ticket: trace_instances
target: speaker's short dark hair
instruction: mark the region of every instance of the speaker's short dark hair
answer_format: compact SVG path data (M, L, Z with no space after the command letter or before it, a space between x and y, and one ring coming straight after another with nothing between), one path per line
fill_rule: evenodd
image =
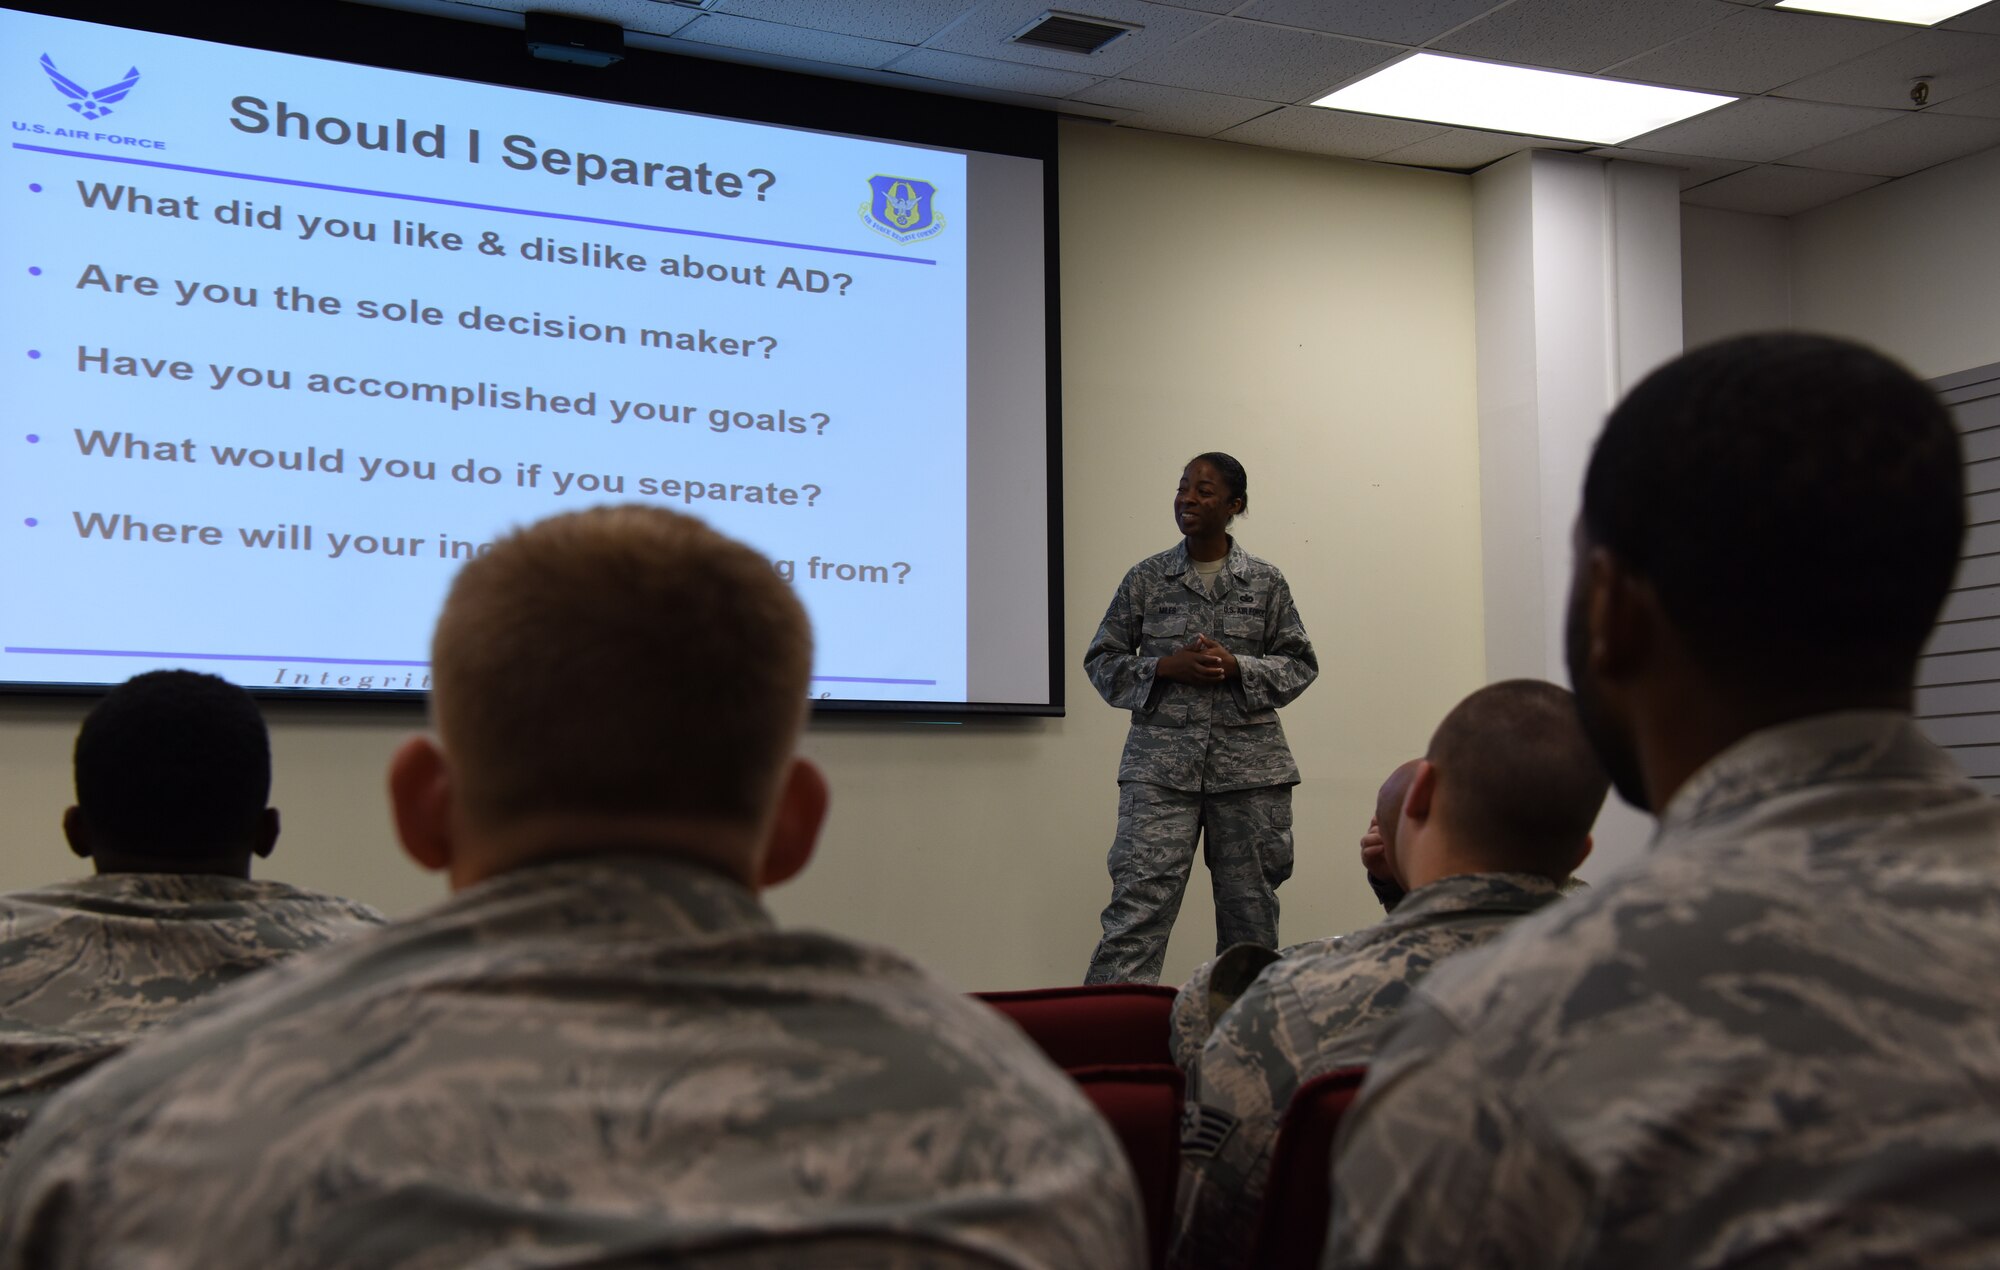
M1605 799L1610 782L1583 728L1571 692L1541 680L1519 679L1499 682L1476 691L1452 709L1434 733L1426 757L1436 769L1441 798L1450 809L1450 824L1465 844L1493 869L1539 873L1559 880L1572 870Z
M1780 682L1906 685L1953 577L1964 530L1962 457L1957 433L1936 395L1891 359L1853 343L1801 333L1739 337L1695 350L1649 375L1614 411L1595 447L1584 486L1582 520L1587 536L1652 585L1666 614L1703 668L1745 685Z
M267 727L255 702L243 689L214 676L183 670L144 673L113 689L85 718L73 750L76 796L98 849L162 860L204 860L253 847L270 794L271 764Z

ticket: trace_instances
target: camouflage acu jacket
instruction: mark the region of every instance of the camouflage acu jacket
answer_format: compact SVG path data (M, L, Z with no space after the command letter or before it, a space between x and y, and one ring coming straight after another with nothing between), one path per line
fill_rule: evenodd
M1188 1101L1183 1123L1183 1160L1169 1265L1186 1270L1230 1270L1248 1266L1279 1121L1298 1087L1318 1074L1368 1063L1383 1030L1408 999L1412 986L1440 960L1495 937L1520 916L1539 910L1562 895L1559 884L1529 873L1486 873L1448 877L1411 892L1386 919L1362 931L1290 947L1281 956L1263 952L1269 963L1231 1004L1225 981L1256 962L1241 945L1196 974L1176 1001L1175 1047L1188 1071Z
M1303 692L1317 675L1317 660L1283 576L1276 567L1244 551L1233 539L1212 599L1192 569L1184 543L1142 561L1127 572L1085 656L1085 672L1109 705L1132 711L1132 721L1118 774L1119 781L1141 781L1186 791L1218 792L1298 782L1299 775L1275 712ZM1159 658L1191 642L1200 633L1226 646L1239 662L1241 678L1213 686L1162 682L1154 673Z
M1136 1269L1143 1260L1140 1201L1119 1145L1076 1088L1000 1015L933 982L896 955L822 935L777 932L751 892L715 872L656 856L606 853L525 867L467 889L428 913L293 962L218 999L200 1018L155 1035L69 1089L28 1130L0 1187L0 1267L47 1270L116 1265L404 1270L446 1268L798 1267Z
M1858 712L1811 718L1749 736L1710 762L1672 797L1646 860L1443 967L1426 980L1381 1047L1366 1088L1342 1128L1327 1265L1453 1267L1965 1267L2000 1264L2000 812L1901 714Z
M0 897L0 1158L4 1156L28 1118L50 1095L195 999L281 959L382 923L382 917L368 906L274 882L213 875L114 873Z

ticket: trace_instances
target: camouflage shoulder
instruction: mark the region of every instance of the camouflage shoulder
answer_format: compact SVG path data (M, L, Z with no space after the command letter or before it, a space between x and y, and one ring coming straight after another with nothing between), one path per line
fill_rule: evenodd
M341 915L361 925L374 926L387 925L390 919L379 910L363 902L332 896L323 896L320 900L330 912Z
M1128 570L1127 579L1141 578L1151 580L1162 578L1166 576L1169 566L1173 564L1182 550L1180 544L1176 545L1143 558Z
M1547 1026L1547 1016L1559 1012L1583 964L1597 960L1598 953L1608 950L1612 919L1604 914L1622 888L1616 878L1603 885L1575 891L1565 888L1554 902L1516 919L1492 939L1443 959L1416 987L1413 994L1455 1030L1475 1034L1489 1017L1503 1012L1509 1020L1506 1026L1488 1035L1497 1045L1504 1034L1518 1040L1527 1032Z
M1236 944L1197 969L1176 996L1171 1015L1170 1044L1176 1062L1184 1071L1191 1070L1219 1020L1242 996L1263 971L1280 957L1275 951L1255 944Z
M1276 564L1260 556L1244 550L1242 563L1245 570L1253 572L1278 582L1285 582L1283 572Z
M269 883L272 889L266 898L268 902L293 906L332 919L348 919L365 925L384 925L390 920L381 911L366 903L343 896L309 889L286 883Z

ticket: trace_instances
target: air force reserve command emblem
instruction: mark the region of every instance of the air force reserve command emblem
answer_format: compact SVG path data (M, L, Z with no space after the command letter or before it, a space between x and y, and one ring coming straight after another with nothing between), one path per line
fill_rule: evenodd
M934 203L936 188L931 182L899 176L876 175L869 178L870 200L859 208L861 217L869 227L900 244L906 244L931 238L942 232L947 222L936 213Z

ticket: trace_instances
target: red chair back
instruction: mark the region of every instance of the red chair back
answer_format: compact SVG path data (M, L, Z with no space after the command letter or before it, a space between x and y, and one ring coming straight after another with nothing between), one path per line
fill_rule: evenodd
M1157 984L1112 984L1104 985L977 993L978 998L1012 1018L1058 1066L1068 1070L1084 1067L1160 1063L1172 1065L1169 1032L1175 989Z
M1139 1183L1144 1204L1150 1265L1162 1266L1170 1234L1180 1168L1179 1126L1184 1096L1183 1075L1172 1064L1135 1064L1085 1067L1068 1072L1115 1130Z
M1179 1127L1184 1091L1182 1074L1171 1060L1170 1021L1175 989L1151 984L1103 985L980 993L974 995L1013 1020L1060 1067L1075 1080L1116 1132L1141 1187L1152 1266L1163 1265L1170 1231L1180 1166Z
M1339 1122L1358 1092L1366 1073L1365 1066L1336 1070L1308 1080L1295 1092L1280 1122L1251 1264L1262 1270L1318 1270L1331 1214L1331 1153Z

